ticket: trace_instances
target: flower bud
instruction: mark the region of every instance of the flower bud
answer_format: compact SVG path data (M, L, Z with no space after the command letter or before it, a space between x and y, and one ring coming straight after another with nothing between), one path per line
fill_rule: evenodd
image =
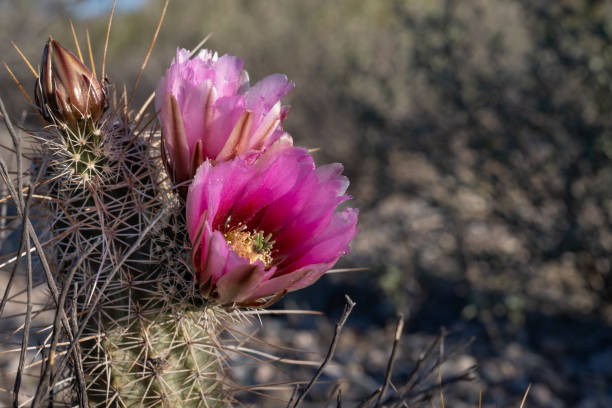
M102 115L107 106L105 89L86 66L73 54L56 41L50 38L44 48L39 78L36 83L35 95L37 104L44 118L51 122L63 122L70 126L74 126L83 121L89 120L95 123Z

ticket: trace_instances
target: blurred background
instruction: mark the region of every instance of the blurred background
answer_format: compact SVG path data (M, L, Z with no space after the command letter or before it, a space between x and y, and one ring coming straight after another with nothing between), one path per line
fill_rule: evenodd
M476 381L453 384L444 391L447 405L476 407L482 389L484 406L517 407L531 382L527 407L612 407L612 3L604 0L380 0L280 0L172 0L147 68L138 89L135 107L145 101L172 59L177 46L191 48L212 32L207 48L242 57L253 83L269 73L284 72L297 86L286 100L293 106L285 125L298 145L321 149L314 154L318 163L342 162L351 181L352 206L360 208L360 233L338 267L366 267L370 270L329 275L309 289L288 296L277 307L323 310L325 317L268 318L261 332L264 339L316 352L326 350L347 292L357 303L338 349L339 366L325 373L324 380L332 382L348 378L345 395L356 400L374 390L383 379L397 313L406 316L406 326L394 377L399 382L408 375L420 350L445 327L449 332L448 342L459 344L473 336L475 340L441 368L443 378L477 363ZM73 50L68 20L73 20L83 47L85 27L89 27L98 70L111 0L1 0L0 5L0 54L31 93L34 78L11 45L13 40L30 60L38 64L44 42L49 34ZM120 0L110 39L107 73L118 88L134 84L164 3L159 0ZM23 97L5 70L0 73L0 93L18 123L36 123ZM256 383L276 381L277 371L247 366L235 374ZM312 368L289 367L290 377L310 378ZM314 388L311 405L325 398L326 387ZM276 406L272 398L257 406Z

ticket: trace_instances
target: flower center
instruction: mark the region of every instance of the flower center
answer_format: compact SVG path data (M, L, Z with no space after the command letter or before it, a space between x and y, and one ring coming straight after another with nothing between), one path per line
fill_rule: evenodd
M230 246L239 256L249 259L250 263L254 263L258 260L262 261L267 268L273 263L272 251L275 241L271 241L272 234L265 236L263 231L258 231L252 232L246 230L246 226L242 226L223 233L226 241Z

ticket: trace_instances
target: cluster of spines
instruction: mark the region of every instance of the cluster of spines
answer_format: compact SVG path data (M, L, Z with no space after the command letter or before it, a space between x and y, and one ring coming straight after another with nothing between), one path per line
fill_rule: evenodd
M46 354L55 335L56 327L44 329L49 332L40 348L42 366L57 364L58 358L69 360L66 372L54 372L49 396L57 403L63 397L71 407L86 397L93 406L126 406L208 407L225 405L232 398L224 387L226 379L223 372L225 356L220 335L233 321L243 319L244 315L207 302L194 283L189 262L189 246L185 230L184 207L169 182L159 155L159 133L140 126L128 111L128 98L124 95L121 106L108 110L105 102L89 113L91 92L106 99L108 88L104 78L104 89L89 75L79 51L80 63L51 38L46 47L42 65L47 71L37 76L36 99L40 115L46 122L42 132L33 132L32 173L40 176L35 196L44 198L34 203L39 231L46 232L46 251L53 257L58 289L68 291L66 304L61 307L71 319L71 334L79 333L80 358L68 358L70 339L62 338L54 353ZM49 91L54 84L50 48L87 76L89 87L80 106L69 106L73 90L80 82L74 78L60 94ZM85 377L85 390L79 387L76 380L77 372ZM68 111L70 117L61 117Z
M46 150L46 154L53 162L58 176L68 176L73 182L86 184L107 177L112 169L108 164L108 153L105 149L106 144L103 138L108 132L103 126L86 123L76 128L62 127L54 124L47 126L47 131L41 135L35 136L35 140Z
M83 369L87 385L87 396L92 406L112 406L209 407L224 404L220 357L214 339L220 326L211 323L210 314L204 312L205 302L198 294L190 280L184 234L179 227L182 216L182 207L163 181L162 167L154 150L154 137L147 129L133 129L127 119L117 110L106 113L97 126L88 123L76 131L59 123L47 127L46 134L37 136L43 142L38 153L46 181L38 189L52 200L46 200L48 219L60 285L72 265L87 253L71 283L69 298L76 299L77 316L83 318L96 300L95 311L88 322L81 321L85 328L81 345Z
M209 331L203 329L208 325L201 320L207 318L207 313L195 312L187 312L171 308L162 312L154 308L148 312L144 311L128 320L106 325L103 331L103 335L95 337L88 346L88 355L84 362L91 384L88 395L93 406L106 406L114 404L118 406L208 407L221 405L223 401L217 351Z

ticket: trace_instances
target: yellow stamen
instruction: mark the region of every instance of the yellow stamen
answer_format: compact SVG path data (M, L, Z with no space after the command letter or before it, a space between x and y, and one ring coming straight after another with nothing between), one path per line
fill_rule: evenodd
M273 262L272 252L273 242L269 242L269 239L265 241L265 245L262 245L262 233L260 232L253 233L245 230L245 228L236 228L223 234L227 242L234 251L241 257L249 259L250 263L255 263L258 259L268 268Z

